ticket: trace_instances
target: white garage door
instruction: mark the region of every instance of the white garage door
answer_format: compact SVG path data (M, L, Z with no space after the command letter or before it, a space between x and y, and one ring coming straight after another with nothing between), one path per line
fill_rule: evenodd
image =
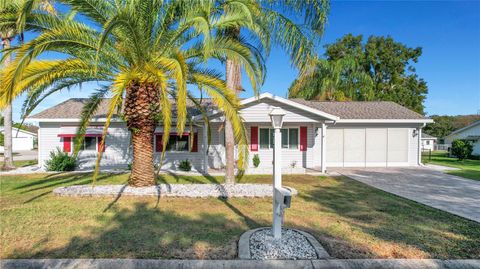
M404 166L408 165L408 145L409 141L408 136L409 133L407 128L355 128L333 129L327 129L327 166L334 167L374 167L397 166Z
M365 166L365 154L366 150L365 145L365 129L359 129L344 129L344 167L354 167Z
M378 128L372 129L368 128L370 129L366 129L366 166L373 167L385 167L387 164L387 140L388 130L383 128Z

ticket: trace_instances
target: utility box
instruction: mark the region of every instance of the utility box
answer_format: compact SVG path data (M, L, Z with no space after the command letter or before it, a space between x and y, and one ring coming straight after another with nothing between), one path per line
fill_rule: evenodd
M282 207L282 209L291 207L291 198L292 196L291 191L286 188L281 187L279 188L275 188L275 199L276 203Z

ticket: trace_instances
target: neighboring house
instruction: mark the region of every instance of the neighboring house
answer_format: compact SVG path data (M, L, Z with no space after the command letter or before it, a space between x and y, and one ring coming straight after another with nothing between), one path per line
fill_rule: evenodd
M35 141L37 138L37 134L32 132L21 129L20 129L13 127L12 130L12 150L15 152L25 150L33 150ZM0 133L4 134L4 127L0 125ZM3 145L1 148L0 146L0 152L4 151Z
M473 146L473 155L480 155L480 121L477 121L472 124L457 130L448 135L444 138L445 142L445 144L451 144L454 140L461 139L468 140L472 142Z
M249 173L260 172L271 172L273 152L273 141L269 113L273 107L282 107L285 111L282 144L283 168L291 172L301 172L308 168L324 171L330 167L364 167L417 166L421 161L421 132L426 123L434 122L419 114L392 102L321 102L282 98L268 93L263 93L258 98L254 97L242 100L242 107L239 112L244 120L249 142ZM174 127L171 132L162 169L176 170L180 161L187 159L191 161L194 170L203 172L209 169L222 169L225 165L224 130L224 117L208 99L203 99L202 104L207 112L211 123L211 144L207 145L208 138L205 125L202 121L199 111L190 104L187 112L193 116L194 127L192 131L187 127L182 136L178 136ZM49 157L49 153L57 148L70 153L73 148L72 142L79 122L79 116L86 99L71 99L30 117L39 122L38 160L41 167ZM113 119L108 131L101 166L105 168L117 168L126 167L131 161L130 135L123 121L118 117ZM108 102L104 100L86 132L85 142L79 155L79 165L81 169L93 167L99 147ZM158 126L155 131L154 144L156 159L158 162L161 155L163 130L162 126ZM252 158L257 153L260 158L260 166L253 169Z
M437 140L437 138L432 136L425 133L422 133L422 139L421 137L422 146L422 150L429 150L433 151L435 149L435 145Z

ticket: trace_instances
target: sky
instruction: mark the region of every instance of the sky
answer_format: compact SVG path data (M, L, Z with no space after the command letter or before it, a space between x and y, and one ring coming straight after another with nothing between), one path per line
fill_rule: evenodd
M480 113L480 1L333 1L321 45L332 43L346 34L363 35L365 41L370 35L383 36L388 35L410 47L423 47L423 53L415 67L420 78L424 79L427 83L429 91L425 104L427 115L455 115ZM267 76L260 92L269 92L279 96L286 97L288 88L297 75L297 71L292 68L288 56L280 48L274 48L267 60ZM96 88L96 84L86 84L81 87L63 91L46 99L35 111L38 112L73 97L88 97L92 90ZM19 121L21 106L25 97L20 96L13 103L14 121ZM250 97L254 93L245 78L244 83L245 90L241 97ZM319 53L324 53L322 48Z

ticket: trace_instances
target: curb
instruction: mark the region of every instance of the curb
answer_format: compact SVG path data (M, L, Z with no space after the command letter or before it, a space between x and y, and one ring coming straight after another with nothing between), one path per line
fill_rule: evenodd
M268 260L264 261L256 260L164 260L120 259L17 259L8 259L6 260L0 260L0 268L5 269L55 269L59 268L74 269L135 269L139 268L150 269L156 268L173 269L215 269L219 268L226 269L238 269L242 268L251 269L261 268L268 269L278 268L293 269L399 269L480 269L480 260L447 260L425 259L365 259L341 260L337 259L323 260Z

